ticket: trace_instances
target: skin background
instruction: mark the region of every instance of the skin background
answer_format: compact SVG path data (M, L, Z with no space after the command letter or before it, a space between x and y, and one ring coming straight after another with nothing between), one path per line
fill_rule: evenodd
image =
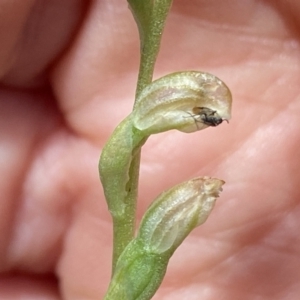
M10 1L0 0L0 272L0 299L15 300L102 299L109 281L111 252L111 220L107 210L98 176L97 166L100 150L116 126L132 109L139 57L137 30L125 0L97 0L93 1L73 0L24 0ZM207 175L221 178L226 181L223 192L207 222L193 232L171 259L167 275L154 300L274 299L289 300L298 299L300 292L300 240L299 236L300 216L300 161L299 157L300 131L300 5L299 1L175 0L168 18L155 74L155 78L174 71L191 69L210 72L221 78L231 89L233 96L232 120L216 128L211 128L192 134L185 134L174 131L151 137L143 149L138 214L139 218L155 196L168 187L193 177Z

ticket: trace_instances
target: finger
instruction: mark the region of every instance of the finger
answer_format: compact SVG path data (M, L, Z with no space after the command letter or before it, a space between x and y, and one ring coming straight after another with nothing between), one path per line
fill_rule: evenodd
M89 3L89 1L74 0L62 1L39 1L28 0L11 3L7 1L0 2L1 15L0 32L1 47L0 64L0 77L3 84L8 86L31 88L47 84L47 72L51 66L66 49L69 46L76 34L76 30L82 21Z

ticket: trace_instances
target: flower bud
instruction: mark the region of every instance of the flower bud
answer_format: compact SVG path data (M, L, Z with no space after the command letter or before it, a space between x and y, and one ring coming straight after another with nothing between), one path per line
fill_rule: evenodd
M170 257L176 249L193 228L203 223L207 218L214 205L216 199L219 195L223 181L215 178L204 177L190 180L184 183L178 185L163 193L154 201L145 214L142 221L136 238L129 243L118 259L114 274L106 296L104 300L117 299L135 300L142 299L150 299L161 283L165 274Z
M162 254L162 253L175 251L189 233L196 227L205 222L212 209L225 181L214 178L206 177L189 180L189 181L180 184L162 193L152 204L146 212L141 222L138 234L137 239L142 241L145 246L150 252Z
M133 113L133 126L143 132L149 134L158 133L172 129L176 129L185 132L192 132L206 128L209 126L217 126L224 120L228 121L231 117L231 105L232 99L230 91L226 85L219 79L215 76L207 73L192 71L188 72L178 72L163 77L153 82L142 91L136 103Z

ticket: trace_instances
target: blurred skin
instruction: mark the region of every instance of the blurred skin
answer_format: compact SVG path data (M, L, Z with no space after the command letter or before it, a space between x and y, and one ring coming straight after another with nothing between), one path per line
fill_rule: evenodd
M10 1L0 0L0 205L0 300L102 299L109 281L111 252L111 223L97 173L97 163L101 149L115 127L130 111L133 104L139 57L137 30L125 0L84 1L80 0L24 0ZM155 74L155 78L174 71L191 69L207 71L216 75L226 82L233 94L233 117L231 122L193 134L185 134L174 131L151 137L143 149L138 215L139 219L151 200L164 189L189 178L206 175L215 176L226 181L223 193L207 223L195 230L175 254L163 283L154 299L174 300L255 299L298 299L300 292L300 206L300 161L299 157L300 139L300 45L300 1L175 0L166 27Z

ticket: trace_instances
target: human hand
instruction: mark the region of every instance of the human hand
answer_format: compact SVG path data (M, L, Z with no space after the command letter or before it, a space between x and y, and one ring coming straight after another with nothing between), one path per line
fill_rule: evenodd
M0 299L101 299L109 283L111 256L111 222L98 178L97 167L100 150L117 124L129 113L132 107L139 59L137 30L125 0L97 1L88 5L84 0L24 2L13 4L0 1L0 38L1 42L0 69L1 78L0 100L1 190L0 205L0 251L1 264ZM143 148L139 202L139 218L153 199L163 190L189 178L207 175L226 180L223 192L206 224L195 230L177 251L171 261L165 280L154 299L297 299L300 288L298 284L300 243L297 231L300 225L299 194L300 168L297 153L300 144L298 119L299 111L299 25L300 5L295 1L278 1L274 3L247 1L175 1L168 18L156 71L156 78L171 72L190 69L210 72L221 78L231 89L233 96L233 117L229 123L192 134L185 134L173 131L152 136Z

